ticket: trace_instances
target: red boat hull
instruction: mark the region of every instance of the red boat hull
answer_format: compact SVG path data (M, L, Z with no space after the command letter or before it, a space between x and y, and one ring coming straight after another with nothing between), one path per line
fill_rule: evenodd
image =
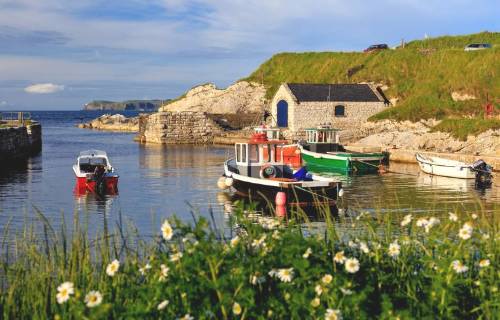
M85 177L77 177L76 183L75 190L77 194L83 194L89 192L96 193L96 180L89 180ZM104 178L106 188L105 193L108 194L118 194L118 176L108 176Z

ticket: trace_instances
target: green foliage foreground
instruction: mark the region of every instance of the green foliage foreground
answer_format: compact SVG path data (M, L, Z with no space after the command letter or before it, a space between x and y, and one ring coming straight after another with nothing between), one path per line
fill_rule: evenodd
M158 235L147 241L125 233L122 227L91 240L76 218L71 238L63 225L60 231L54 231L45 219L40 238L33 228L27 228L16 237L5 231L1 265L0 314L5 319L307 319L359 319L470 318L493 319L499 315L499 250L498 215L476 215L453 213L443 217L362 214L356 218L343 218L333 222L327 214L325 230L314 233L311 225L270 219L264 224L245 218L241 206L231 220L231 225L237 226L237 232L226 240L220 240L220 231L200 217L192 227L171 217L158 227ZM9 246L4 240L16 238Z

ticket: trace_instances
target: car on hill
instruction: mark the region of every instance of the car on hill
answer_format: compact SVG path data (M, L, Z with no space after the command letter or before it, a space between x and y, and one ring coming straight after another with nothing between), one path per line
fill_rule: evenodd
M470 43L472 44L468 44L464 49L464 51L472 51L479 50L488 49L492 48L491 44L487 43Z
M365 49L364 52L371 52L378 51L382 50L389 49L389 48L387 44L374 44Z

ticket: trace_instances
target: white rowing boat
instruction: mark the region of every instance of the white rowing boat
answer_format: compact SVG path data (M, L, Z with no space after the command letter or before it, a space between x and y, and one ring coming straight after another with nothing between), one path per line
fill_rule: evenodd
M416 155L416 159L422 171L429 174L442 176L449 177L465 179L474 179L476 176L476 172L473 170L471 165L458 161L436 157L428 156L424 156L417 153Z

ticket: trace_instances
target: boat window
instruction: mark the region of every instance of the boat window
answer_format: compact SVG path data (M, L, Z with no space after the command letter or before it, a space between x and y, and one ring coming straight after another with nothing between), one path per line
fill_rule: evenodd
M259 145L249 145L249 160L252 162L259 162Z
M241 162L241 145L239 144L237 144L235 150L236 148L236 160L237 162Z
M247 160L247 148L246 150L247 145L246 144L242 144L241 147L241 162L245 162L246 164Z

